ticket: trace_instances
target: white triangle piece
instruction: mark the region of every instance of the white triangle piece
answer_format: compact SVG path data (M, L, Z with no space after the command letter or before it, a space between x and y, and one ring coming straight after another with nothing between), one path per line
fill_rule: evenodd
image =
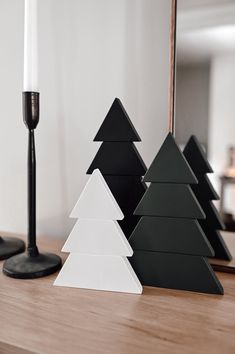
M133 255L133 251L122 230L117 221L110 220L88 219L79 219L72 230L69 236L62 249L63 252L90 253L88 254L108 255L131 256Z
M70 217L81 218L96 219L100 219L123 220L124 216L120 208L112 194L108 186L99 170L95 169L90 177L75 206L71 213Z
M83 254L78 254L74 253L69 255L64 265L56 279L53 285L61 286L83 288L97 290L112 291L141 294L142 292L142 287L127 258L118 256L103 256Z

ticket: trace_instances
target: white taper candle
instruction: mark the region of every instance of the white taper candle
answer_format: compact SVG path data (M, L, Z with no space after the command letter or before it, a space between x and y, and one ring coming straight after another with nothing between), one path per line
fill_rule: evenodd
M23 91L32 91L39 92L38 81L38 33L37 22L38 14L37 12L38 0L25 0L25 7L24 30L24 76Z

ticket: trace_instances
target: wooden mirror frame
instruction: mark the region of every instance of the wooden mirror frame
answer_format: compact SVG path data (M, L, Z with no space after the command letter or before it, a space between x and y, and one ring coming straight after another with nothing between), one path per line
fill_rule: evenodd
M169 89L168 98L169 96L168 105L168 131L175 135L175 102L176 80L176 49L177 45L176 41L177 35L177 4L178 0L171 0L171 10L170 33L170 57L169 80ZM235 275L235 233L227 232L225 230L222 234L225 241L233 257L232 261L226 261L218 259L213 258L209 259L210 263L214 270L219 272L234 273Z

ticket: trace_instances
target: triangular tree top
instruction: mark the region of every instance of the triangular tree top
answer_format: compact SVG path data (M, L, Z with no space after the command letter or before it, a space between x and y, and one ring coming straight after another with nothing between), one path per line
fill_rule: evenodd
M118 142L122 142L124 141L128 142L133 141L141 141L141 140L130 119L121 102L119 98L115 98L115 99L101 126L97 134L94 139L94 141Z
M169 133L166 138L159 151L152 163L150 167L144 177L144 182L168 183L172 183L193 184L198 182L189 164L178 146L175 141L173 134Z
M204 150L196 137L197 136L192 135L188 141L185 147L183 152L192 169L196 175L200 175L213 172L213 170L208 161Z
M124 216L120 208L112 194L102 175L98 169L93 171L93 172L80 196L80 197L71 213L70 217L89 219L99 219L122 220Z

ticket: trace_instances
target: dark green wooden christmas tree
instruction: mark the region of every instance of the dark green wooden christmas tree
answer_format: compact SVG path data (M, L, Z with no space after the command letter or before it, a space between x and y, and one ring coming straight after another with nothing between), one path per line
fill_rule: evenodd
M133 142L137 142L141 141L139 136L134 127L120 100L116 98L113 103L100 128L94 140L103 142L96 155L87 172L88 174L92 173L94 169L98 168L101 172L119 205L125 217L119 223L123 231L127 238L129 237L141 217L132 214L146 190L146 185L142 181L142 177L145 173L147 169Z
M206 215L206 219L200 221L200 224L205 234L214 250L215 254L215 258L226 260L231 260L232 257L219 231L218 230L224 229L224 225L221 219L217 210L211 201L215 200L219 200L219 196L215 191L206 174L209 173L213 173L213 170L210 165L208 161L205 153L197 138L192 135L187 143L183 152L189 164L197 178L199 183L191 186L193 191L201 205Z
M223 294L223 288L206 258L213 256L214 252L198 221L205 218L205 214L189 185L197 184L197 179L183 154L177 145L170 132L167 137L144 178L144 182L151 182L150 186L145 193L134 213L142 216L131 236L129 241L134 251L134 255L130 260L135 271L143 285L218 294Z

